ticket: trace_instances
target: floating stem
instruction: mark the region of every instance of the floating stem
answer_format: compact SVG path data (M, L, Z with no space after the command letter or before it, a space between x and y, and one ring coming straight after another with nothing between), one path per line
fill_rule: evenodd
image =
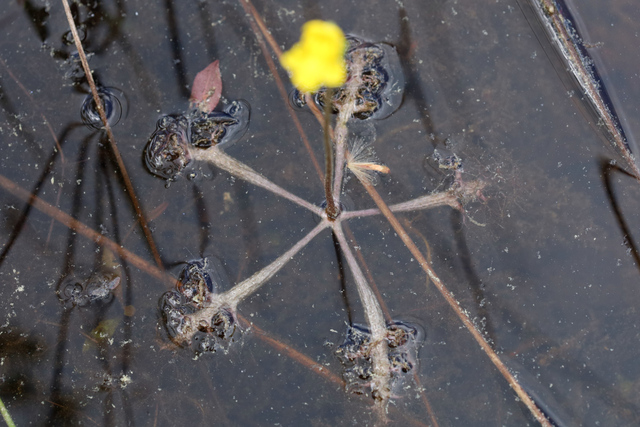
M206 161L220 168L237 177L255 185L263 188L273 193L289 200L309 210L319 216L323 215L322 209L293 194L277 185L248 166L228 155L222 150L217 147L212 147L205 150L198 149L192 150L193 159Z
M386 420L386 408L391 395L391 367L389 361L387 339L387 330L382 310L371 288L367 282L354 256L342 230L340 223L336 222L333 226L333 230L342 250L350 270L354 278L359 296L364 309L366 319L371 335L372 348L370 354L373 368L372 387L378 416L382 420Z

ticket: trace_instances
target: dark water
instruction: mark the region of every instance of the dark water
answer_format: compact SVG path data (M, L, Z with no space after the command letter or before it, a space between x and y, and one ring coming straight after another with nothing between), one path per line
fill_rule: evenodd
M485 179L487 201L468 205L466 216L447 208L403 214L398 217L422 250L429 244L434 270L488 335L503 360L557 425L631 425L639 423L638 265L634 253L640 194L638 183L608 166L616 155L576 106L578 96L570 97L515 0L481 4L472 1L370 2L364 10L344 2L255 4L279 44L289 46L297 39L300 25L311 18L334 19L346 32L398 47L407 84L402 108L386 120L358 123L358 131L374 137L376 154L392 171L376 186L387 202L398 202L446 187L452 177L428 160L435 149L453 151L463 159L465 179ZM360 425L373 423L370 399L348 393L251 329L226 354L196 355L169 342L159 317L158 302L167 285L75 233L1 189L0 396L18 425ZM167 270L177 278L184 263L208 255L219 258L230 281L239 282L280 255L316 224L312 214L203 164L196 180L179 179L169 186L149 173L143 163L143 149L161 114L185 112L194 74L219 58L226 102L244 98L251 106L251 122L245 137L226 151L304 199L320 204L323 189L298 135L242 8L235 2L82 2L74 8L94 74L100 85L117 89L126 110L112 130ZM0 114L1 174L154 264L104 136L82 122L81 109L88 94L68 41L68 25L59 2L24 1L7 4L0 16ZM419 383L408 382L389 408L389 418L396 423L431 423L421 390L440 425L534 425L534 421L413 260L385 220L375 217L348 223L393 318L418 324L426 332L417 368ZM335 249L326 230L261 290L238 307L241 314L278 341L295 349L339 377L342 369L334 351L343 342L349 320L360 324L364 319L350 275L346 282L347 306L341 292ZM637 135L638 99L637 7L629 0L581 5L574 12L587 29L600 70L631 133ZM105 276L105 270L122 278L113 298L76 306L63 303L56 292L70 282ZM299 117L320 159L322 136L314 117L301 111ZM374 205L353 179L345 188L355 207ZM104 338L91 333L101 326Z

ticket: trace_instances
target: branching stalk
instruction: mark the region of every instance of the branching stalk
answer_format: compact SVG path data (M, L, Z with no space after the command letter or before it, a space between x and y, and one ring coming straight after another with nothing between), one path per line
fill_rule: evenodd
M270 264L228 291L220 295L220 299L224 300L227 304L233 308L241 301L253 293L276 273L320 232L329 226L329 220L323 219L316 227L287 251Z
M273 276L307 244L324 229L329 227L329 221L325 218L305 236L282 255L265 267L247 279L238 284L231 289L221 294L211 294L206 306L200 310L194 313L185 316L186 325L184 334L176 340L186 342L191 342L193 336L198 329L204 325L210 326L212 317L219 311L221 307L226 307L230 308L232 312L235 312L239 303L256 291Z

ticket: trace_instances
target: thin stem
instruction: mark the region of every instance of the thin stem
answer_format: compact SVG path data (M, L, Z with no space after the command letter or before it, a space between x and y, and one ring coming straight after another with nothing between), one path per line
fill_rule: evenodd
M261 49L263 55L272 74L281 97L293 121L307 151L318 176L322 180L323 178L322 171L314 153L310 143L295 112L289 102L289 98L273 60L267 49L263 37L267 39L279 60L282 53L272 37L267 30L264 22L249 0L239 0L239 2L244 9L246 13L251 15L253 19L249 19L249 23ZM262 33L261 37L259 30Z
M339 207L334 202L332 191L332 186L334 171L334 163L333 146L330 133L330 128L332 109L332 101L334 90L331 88L327 88L324 95L325 99L323 128L324 132L325 170L325 174L324 185L326 201L326 211L328 219L334 219L339 215L340 211Z
M220 299L233 308L244 299L255 292L268 280L274 275L305 246L317 235L323 230L329 226L328 220L324 219L312 230L304 237L282 255L275 260L270 264L254 274L228 291L220 295Z
M83 68L86 77L90 87L95 105L107 134L110 145L122 176L125 187L141 225L144 234L158 268L163 269L162 261L141 208L122 158L116 144L115 139L107 119L102 101L100 98L80 40L74 20L67 0L62 0L63 5L65 12Z
M344 235L340 221L333 224L333 230L343 252L355 281L359 296L363 306L366 318L371 334L371 350L370 355L373 367L373 389L378 415L382 420L386 419L386 408L391 395L390 383L391 379L391 367L389 362L387 340L387 330L383 313L374 293L365 278Z
M265 331L259 328L252 322L246 321L250 326L256 336L266 342L279 352L280 352L287 356L294 361L307 368L311 371L344 388L346 384L344 380L317 362L317 361L276 339L271 336Z
M263 188L273 193L289 200L309 210L322 218L324 213L322 209L287 191L274 183L248 166L240 162L227 154L219 148L215 146L205 150L196 149L191 152L194 159L199 160L206 161L218 167L237 177L255 185Z
M459 201L459 196L452 190L421 196L415 199L389 206L389 209L394 212L412 211L428 209L441 206L450 206L454 208L458 208L460 204ZM341 215L341 219L346 219L366 217L381 214L380 210L376 208L345 212ZM461 196L469 196L465 191Z
M348 136L347 122L352 116L356 107L355 101L358 89L362 84L362 74L364 63L364 59L358 55L354 55L349 72L349 76L345 86L342 104L340 107L334 131L335 145L335 172L333 188L333 194L335 202L339 204L342 189Z
M541 425L547 427L551 427L550 423L542 412L500 359L495 352L487 342L481 332L479 331L448 289L436 274L417 247L408 235L372 185L365 181L361 181L362 184L393 228L398 235L422 268L432 281L451 308L487 355L512 388Z
M8 427L15 427L15 425L10 414L6 408L2 400L0 398L0 413Z
M329 227L329 220L323 219L318 225L286 252L271 263L231 289L219 295L213 294L205 307L194 313L185 315L185 326L182 334L174 338L178 343L189 343L198 329L204 325L209 325L213 316L219 311L221 307L229 307L234 313L237 309L237 305L243 300L255 292L272 277L322 230Z
M246 12L252 15L258 26L263 35L271 47L278 59L282 56L282 51L271 34L270 33L261 17L255 8L250 0L238 0Z
M138 256L127 250L112 240L92 229L69 215L32 194L0 174L0 186L15 196L54 219L61 223L70 229L81 234L101 246L106 247L141 270L161 280L165 283L172 287L175 285L175 279L152 264L150 264Z

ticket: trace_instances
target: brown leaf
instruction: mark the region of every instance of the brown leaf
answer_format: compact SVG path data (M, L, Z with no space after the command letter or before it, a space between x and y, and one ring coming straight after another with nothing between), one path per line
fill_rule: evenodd
M208 113L214 110L221 97L222 83L218 59L210 64L196 75L192 87L190 102L195 108L204 113Z

